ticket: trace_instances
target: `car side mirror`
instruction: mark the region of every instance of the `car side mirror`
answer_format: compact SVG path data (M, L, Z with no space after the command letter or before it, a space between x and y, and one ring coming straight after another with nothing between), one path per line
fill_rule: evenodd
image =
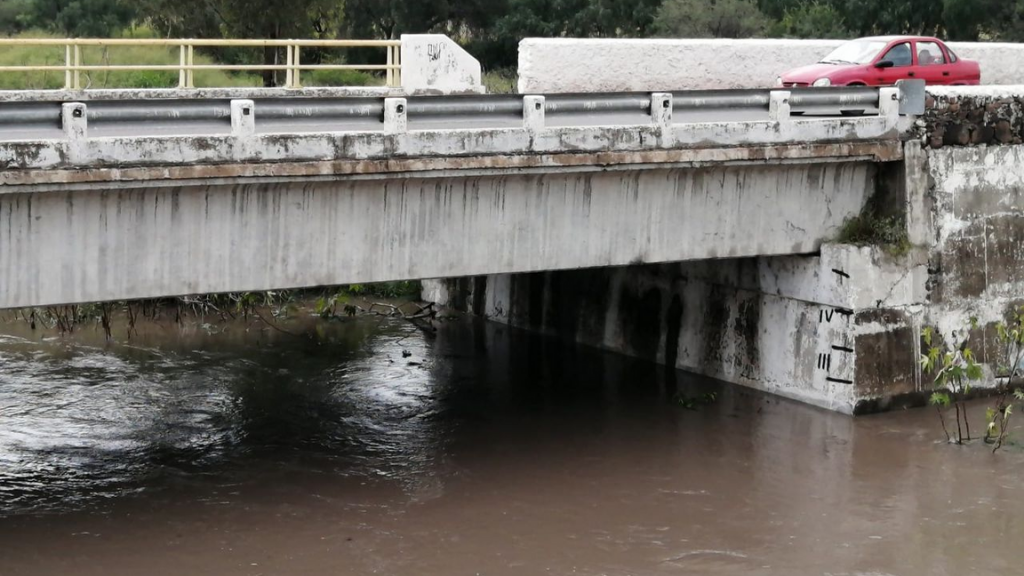
M890 68L894 67L894 62L889 60L884 60L877 62L874 66L879 69Z

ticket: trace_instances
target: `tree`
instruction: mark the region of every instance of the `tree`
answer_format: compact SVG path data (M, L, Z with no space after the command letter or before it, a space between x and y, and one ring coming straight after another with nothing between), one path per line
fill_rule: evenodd
M34 6L33 0L0 0L0 34L14 34L25 30L34 24L33 18Z
M778 36L799 38L832 39L849 38L852 34L846 26L842 14L831 4L814 1L802 3L786 10L781 19L771 27L771 36Z
M754 0L666 0L659 10L656 19L656 31L663 35L687 38L743 38L763 35L769 24L769 20L759 9Z
M131 23L136 16L133 4L127 0L36 0L30 4L32 9L31 24L53 29L69 37L110 37ZM29 4L22 4L21 9L27 9Z

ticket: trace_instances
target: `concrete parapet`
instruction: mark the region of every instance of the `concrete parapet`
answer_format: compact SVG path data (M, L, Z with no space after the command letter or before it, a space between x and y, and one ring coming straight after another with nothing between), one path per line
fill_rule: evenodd
M401 39L402 87L407 91L435 91L445 93L467 92L472 93L483 93L480 63L453 40L442 34L403 34Z

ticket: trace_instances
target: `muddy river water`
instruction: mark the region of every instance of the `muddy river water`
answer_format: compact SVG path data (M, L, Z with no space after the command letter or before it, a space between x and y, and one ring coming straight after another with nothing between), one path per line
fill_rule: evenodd
M342 322L286 325L290 334L260 326L153 327L112 345L94 328L65 339L13 323L0 328L0 575L416 575L920 575L1021 574L1024 570L1024 450L1014 445L994 456L982 446L946 446L934 411L916 410L854 419L624 358L483 323L454 320L432 337L400 321L361 318ZM697 397L714 391L716 401L692 410L680 407L674 396Z

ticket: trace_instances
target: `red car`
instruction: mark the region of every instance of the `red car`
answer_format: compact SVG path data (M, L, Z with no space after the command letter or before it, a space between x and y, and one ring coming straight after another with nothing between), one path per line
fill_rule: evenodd
M863 38L847 42L836 49L818 63L789 71L778 78L777 85L784 87L800 87L849 86L864 85L868 86L893 85L899 80L910 79L920 79L931 85L979 85L981 80L980 66L977 62L960 58L941 41L933 37L901 36L884 36Z

